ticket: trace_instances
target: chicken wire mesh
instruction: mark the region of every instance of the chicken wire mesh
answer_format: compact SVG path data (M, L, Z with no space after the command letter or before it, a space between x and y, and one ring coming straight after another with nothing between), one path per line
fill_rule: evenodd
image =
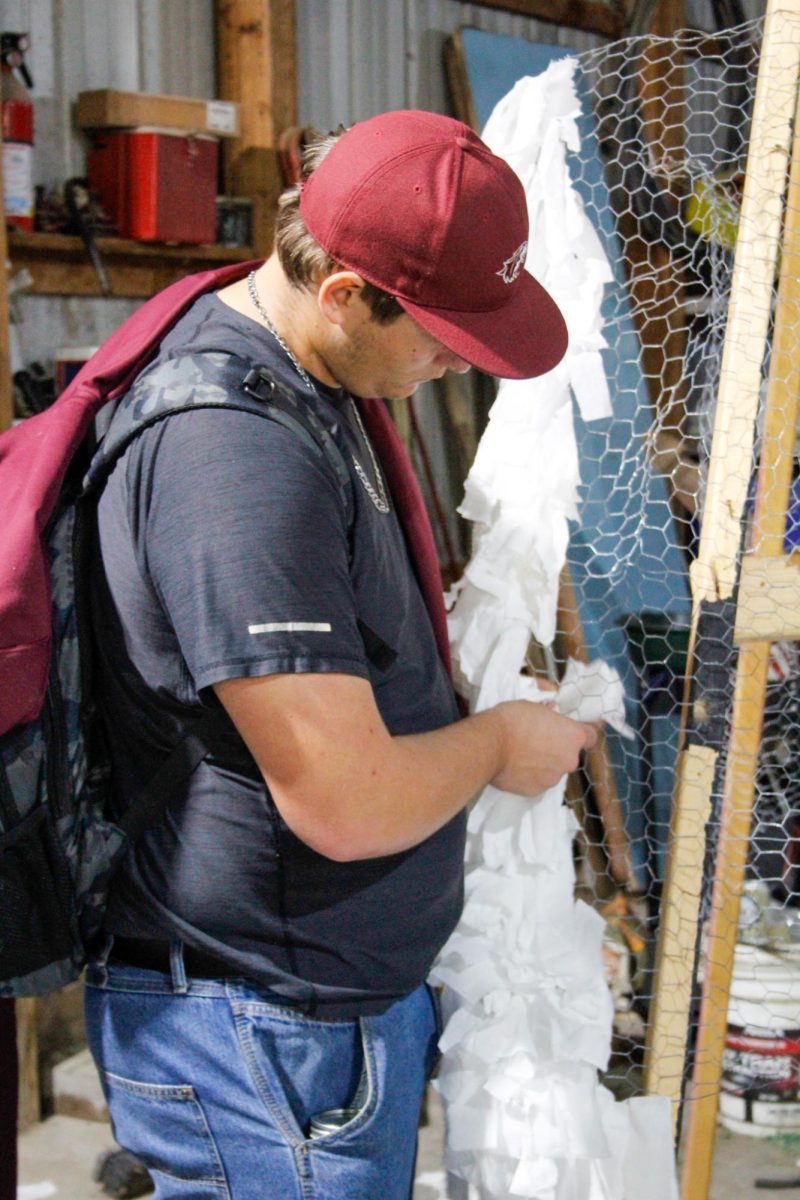
M778 253L769 291L769 316L758 369L761 397L756 426L734 416L722 438L713 439L747 166L756 209L774 200L766 190L759 198L759 160L748 152L764 24L756 21L704 32L686 31L667 38L641 34L578 56L576 82L584 104L580 150L570 158L570 173L613 269L603 302L604 361L612 395L613 416L586 424L576 417L580 459L580 519L572 531L561 587L555 654L534 644L530 666L560 676L569 657L606 658L624 678L633 744L608 731L569 786L569 799L581 823L576 846L579 891L608 921L603 955L615 1008L612 1056L605 1083L620 1097L644 1092L647 1049L658 1054L653 1022L675 1020L680 1043L681 1009L670 1004L670 962L656 960L677 950L664 941L665 886L669 858L698 860L696 879L674 870L670 905L692 927L690 976L684 1052L661 1064L660 1083L692 1100L719 1093L722 1121L746 1134L800 1131L800 659L796 642L780 637L768 649L764 696L734 707L734 690L747 689L749 669L734 644L736 593L693 614L690 573L701 556L711 465L745 473L746 498L736 556L736 588L745 556L794 551L800 546L800 509L792 371L772 355L781 268L786 286L794 266ZM707 821L681 837L669 828L680 793L678 768L684 698L688 742L710 748ZM730 785L732 736L756 744L751 820L745 779L743 809L733 824L724 804ZM727 1032L718 1077L696 1078L701 1026L721 1022ZM734 953L730 998L717 991L701 999L709 965ZM739 904L735 952L714 914ZM798 40L790 18L786 18L785 45ZM767 242L759 253L771 272ZM739 620L749 599L739 592ZM638 9L645 22L655 5Z
M739 437L746 461L746 496L735 565L765 548L769 533L788 554L800 546L800 493L790 367L783 366L783 390L769 397L781 254L772 273L769 320L757 369L762 393L756 426L735 418L726 443L712 440L734 276L734 257L747 169L757 206L771 204L771 192L759 197L759 162L748 150L765 23L759 21L665 37L641 34L577 56L576 84L583 101L581 148L569 159L572 178L613 269L602 300L605 363L614 415L586 423L576 414L581 476L579 519L572 531L560 589L558 635L553 647L530 646L530 668L558 679L570 658L608 660L624 679L633 744L607 730L568 789L579 824L576 849L579 894L600 910L608 925L603 955L615 1009L612 1055L604 1082L621 1098L656 1089L695 1100L710 1092L730 1128L753 1134L800 1131L799 1079L800 921L800 658L796 643L783 636L770 644L763 701L734 710L736 668L748 678L734 643L735 598L693 613L690 573L701 552L712 456L720 454L742 473L733 442ZM679 942L688 988L685 1032L672 1033L681 1045L653 1080L645 1072L658 1050L655 1021L674 1020L668 960L655 970L663 932L669 857L679 860L668 904L693 926L691 942ZM733 845L746 877L727 875L720 857L733 735L757 740L752 779L752 822L739 819ZM679 792L681 718L688 715L684 739L713 749L705 823L669 836ZM714 921L715 911L741 898L730 999L712 991L699 1015L708 964L732 951ZM716 1076L688 1085L705 1051L697 1032L720 1022L727 1031ZM759 469L776 458L764 450L764 415L770 403L780 442L778 474L758 485ZM653 6L639 6L640 29L647 28ZM796 44L795 28L787 17L786 44ZM696 877L680 868L684 857L697 865ZM731 13L716 5L717 26Z

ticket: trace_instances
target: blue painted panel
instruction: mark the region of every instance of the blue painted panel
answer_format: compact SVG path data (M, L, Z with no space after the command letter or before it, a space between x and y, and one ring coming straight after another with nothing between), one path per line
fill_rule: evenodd
M621 626L627 614L667 613L676 626L686 626L691 618L687 565L678 541L663 479L652 474L647 463L645 440L652 418L649 395L641 369L639 343L633 322L623 266L622 248L615 226L590 104L583 98L583 113L578 121L581 140L580 165L571 155L570 172L614 272L614 284L607 286L603 304L604 333L610 345L602 352L615 416L586 425L576 411L576 429L581 467L580 524L573 529L568 555L590 657L606 658L620 672L627 690L629 723L639 731L639 743L633 746L610 732L608 740L638 871L662 875L666 830L664 809L671 795L678 719L674 708L650 724L643 719L642 702L649 681L639 675ZM482 129L495 106L522 77L541 74L550 63L571 53L563 47L465 29L461 36L474 107ZM660 739L649 746L648 729ZM579 71L575 79L580 96L582 83ZM644 838L649 835L651 853L646 852Z

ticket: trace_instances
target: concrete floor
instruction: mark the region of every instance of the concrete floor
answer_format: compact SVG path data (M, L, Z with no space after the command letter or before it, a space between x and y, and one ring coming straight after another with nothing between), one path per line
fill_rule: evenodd
M20 1137L20 1186L17 1200L46 1200L50 1196L63 1200L102 1200L106 1193L91 1178L98 1154L114 1145L108 1126L104 1123L57 1115L27 1131ZM720 1127L717 1136L713 1178L709 1200L746 1200L769 1195L778 1200L795 1200L800 1197L800 1188L770 1188L769 1193L756 1189L756 1178L800 1180L800 1138L756 1138L732 1134ZM441 1152L443 1133L442 1113L437 1094L431 1090L428 1107L428 1124L420 1129L417 1177L413 1200L444 1200L446 1194ZM629 1200L648 1200L644 1197L633 1197Z
M18 1200L45 1200L51 1196L61 1200L109 1200L101 1186L92 1179L93 1170L99 1155L115 1146L109 1126L105 1123L61 1115L56 1115L23 1133L19 1140L19 1177ZM432 1092L428 1105L428 1124L420 1129L417 1171L413 1200L444 1200L445 1184L441 1155L443 1124L441 1108L436 1094ZM268 1200L281 1200L277 1196Z
M759 1138L734 1134L718 1126L715 1147L714 1164L710 1200L743 1200L761 1196L782 1200L800 1197L800 1137ZM794 1183L794 1187L777 1188L772 1185L781 1180ZM756 1180L769 1180L769 1191L756 1187Z

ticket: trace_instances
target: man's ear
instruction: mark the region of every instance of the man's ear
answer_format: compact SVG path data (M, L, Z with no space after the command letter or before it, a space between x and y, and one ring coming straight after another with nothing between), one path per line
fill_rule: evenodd
M321 313L330 323L346 329L355 321L360 323L371 314L361 296L365 283L362 277L353 271L342 269L325 276L318 287L317 300Z

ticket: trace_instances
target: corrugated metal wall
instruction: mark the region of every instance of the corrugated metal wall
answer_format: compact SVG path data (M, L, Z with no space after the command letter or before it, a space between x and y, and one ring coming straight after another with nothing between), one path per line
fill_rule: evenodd
M297 0L298 46L299 122L327 129L350 123L388 109L418 107L447 113L448 106L442 57L445 40L459 25L470 25L492 32L568 45L580 51L598 43L595 36L456 0Z
M80 90L104 87L209 97L215 95L213 0L0 0L0 29L29 32L32 44L29 56L36 101L36 182L52 187L84 169L85 142L74 126L72 111L76 95ZM297 0L299 103L300 122L328 127L353 121L389 108L415 106L448 111L441 52L446 38L460 23L521 37L559 41L582 49L594 43L591 37L456 0Z
M35 86L37 132L36 139L36 181L51 186L84 170L84 141L73 125L72 110L76 95L83 90L107 87L212 98L215 89L213 0L0 0L0 29L31 34L30 67Z
M79 91L104 87L207 97L215 95L213 0L0 0L0 30L30 33L29 63L35 86L35 182L48 188L57 187L69 177L85 173L85 140L73 121L73 105ZM15 321L12 325L12 361L15 368L37 360L50 369L55 349L64 345L98 345L137 305L132 300L23 297L14 302Z

